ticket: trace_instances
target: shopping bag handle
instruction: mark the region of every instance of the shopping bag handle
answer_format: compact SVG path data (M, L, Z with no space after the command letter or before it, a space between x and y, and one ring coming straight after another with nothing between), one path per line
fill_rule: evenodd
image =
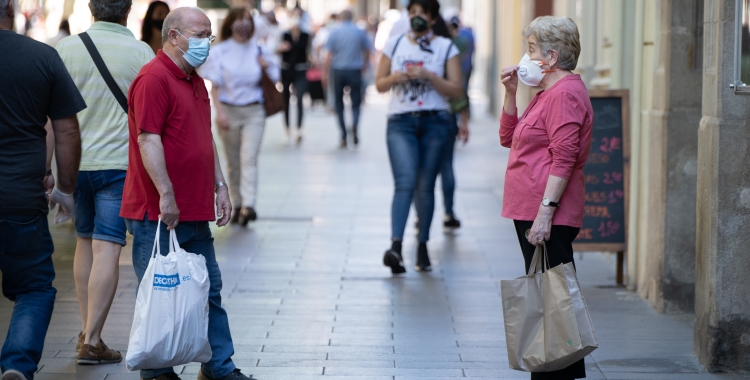
M532 275L543 271L549 270L550 267L548 257L548 253L546 247L546 242L542 242L542 245L537 245L528 270L527 275Z
M160 227L162 223L160 217L157 224L157 228L151 255L152 258L155 258L157 254L161 255L160 250L159 238L160 234ZM175 230L170 230L169 252L176 252L177 249L180 249L179 242L177 238Z
M157 224L157 228L155 236L154 243L152 250L151 257L154 258L156 257L155 253L160 255L160 249L159 240L160 232L161 218L159 217Z

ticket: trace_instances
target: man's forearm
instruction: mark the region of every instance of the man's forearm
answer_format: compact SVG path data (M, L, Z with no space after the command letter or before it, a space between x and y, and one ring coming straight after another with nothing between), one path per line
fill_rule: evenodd
M170 194L174 195L172 184L167 171L163 145L161 140L161 136L155 134L143 132L138 137L138 141L139 149L144 166L161 197Z
M54 134L54 144L56 153L57 171L58 169L57 181L59 190L65 193L73 193L77 179L81 157L81 142L78 122L76 116L74 115L69 117L51 121L52 127Z
M215 171L215 185L219 183L220 182L225 182L225 179L223 175L220 163L219 158L218 152L216 147L215 142L212 142L213 146L214 156L215 168L214 173Z
M46 169L50 171L55 146L55 142L54 133L52 126L51 120L48 120L46 126L45 124L47 153L46 160Z

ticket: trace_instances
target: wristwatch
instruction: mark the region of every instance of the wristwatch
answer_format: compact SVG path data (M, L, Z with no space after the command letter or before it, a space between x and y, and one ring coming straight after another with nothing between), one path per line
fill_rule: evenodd
M546 207L557 207L559 206L559 202L552 202L549 198L545 197L544 197L541 202L542 205Z
M215 192L218 191L219 188L223 187L227 187L227 184L224 182L218 182L215 186Z

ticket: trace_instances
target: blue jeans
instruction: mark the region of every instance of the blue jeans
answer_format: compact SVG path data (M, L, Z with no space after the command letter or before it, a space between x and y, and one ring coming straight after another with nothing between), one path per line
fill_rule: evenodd
M126 230L124 220L119 214L122 202L122 196L126 173L126 170L103 170L99 171L80 171L74 193L75 201L75 223L76 235L81 238L89 238L116 243L124 246L126 242Z
M392 239L402 240L407 220L412 197L416 196L415 204L419 221L419 242L423 243L429 241L429 231L434 211L434 191L437 174L442 165L445 147L452 129L450 125L450 115L448 111L441 111L420 116L410 113L389 116L387 128L387 140L389 155L395 186L391 212L392 224Z
M188 252L204 256L209 275L210 286L209 293L209 316L208 337L212 352L212 357L210 361L202 364L201 369L205 375L215 378L220 378L227 375L236 368L231 358L235 354L226 311L221 307L221 294L222 282L220 270L216 258L213 244L214 240L211 233L208 222L180 222L175 230L180 246ZM125 219L128 231L134 236L133 251L133 264L139 284L149 263L158 221L149 221L147 216L142 220ZM144 369L140 371L140 378L146 378L154 377L166 373L173 372L173 367L157 369ZM165 225L160 228L160 242L162 255L168 254L169 232Z
M453 160L455 143L458 130L457 119L457 115L451 114L450 116L451 120L450 122L451 128L445 148L443 162L440 171L445 213L447 215L454 215L453 205L454 206L455 179L453 167Z
M56 275L51 257L54 250L53 242L49 230L46 215L0 215L0 271L2 271L2 290L4 296L15 303L7 335L0 354L0 369L4 372L11 369L19 371L29 379L33 379L38 363L41 358L44 342L53 311L56 289L51 285Z
M347 135L344 114L344 88L349 86L352 106L352 131L356 136L360 113L360 109L362 98L362 71L358 69L352 70L344 70L334 69L335 103L342 139L345 139Z

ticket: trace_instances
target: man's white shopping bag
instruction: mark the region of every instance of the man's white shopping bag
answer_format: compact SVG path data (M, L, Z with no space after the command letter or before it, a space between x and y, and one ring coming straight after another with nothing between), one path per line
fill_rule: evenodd
M180 248L174 229L170 231L170 253L166 256L160 255L159 236L161 221L159 221L150 261L138 289L137 299L126 358L126 368L130 371L142 369L156 369L196 362L204 363L209 361L212 355L208 339L208 296L210 284L204 256L187 252Z

